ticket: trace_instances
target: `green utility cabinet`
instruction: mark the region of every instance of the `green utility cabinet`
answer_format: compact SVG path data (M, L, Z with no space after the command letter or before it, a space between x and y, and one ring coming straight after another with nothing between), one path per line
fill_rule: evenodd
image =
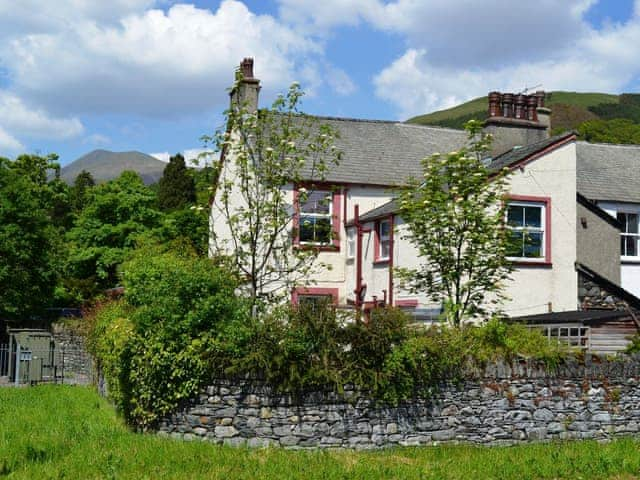
M9 329L10 345L11 352L10 356L11 362L9 369L13 382L21 384L31 384L45 382L55 382L62 373L62 363L57 351L53 335L46 330L34 329Z

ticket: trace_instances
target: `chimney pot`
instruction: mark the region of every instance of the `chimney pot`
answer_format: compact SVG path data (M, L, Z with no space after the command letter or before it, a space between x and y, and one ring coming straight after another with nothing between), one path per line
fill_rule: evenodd
M544 91L536 91L535 96L537 100L537 107L545 108L545 99L546 95Z
M512 93L504 93L502 96L502 112L504 117L508 118L513 117L513 97L514 97Z
M254 78L253 69L253 65L254 61L253 58L247 57L242 60L240 64L240 70L242 74L243 78L247 79Z
M520 119L524 119L525 117L525 108L526 100L524 95L522 94L517 94L515 100L515 118Z
M488 97L489 105L489 117L498 117L502 115L501 102L501 96L500 92L494 92L489 93Z
M535 95L527 96L527 118L529 121L538 122L537 113L537 108L538 100Z

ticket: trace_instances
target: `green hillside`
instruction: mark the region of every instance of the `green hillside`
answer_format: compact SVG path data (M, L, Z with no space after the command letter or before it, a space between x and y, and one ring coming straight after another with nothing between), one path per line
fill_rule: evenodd
M557 130L577 129L582 123L590 120L618 118L631 118L636 122L640 122L640 103L636 97L640 95L629 94L615 95L600 93L587 93L554 91L547 93L546 106L552 109L552 129ZM475 99L454 107L411 118L406 122L427 125L436 125L453 128L462 128L465 122L471 119L484 119L487 115L487 96ZM638 119L633 118L637 112Z

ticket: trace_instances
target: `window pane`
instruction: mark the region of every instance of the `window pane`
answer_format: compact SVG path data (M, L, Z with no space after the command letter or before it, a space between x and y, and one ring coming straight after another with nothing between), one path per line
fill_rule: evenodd
M624 236L625 240L625 245L626 255L629 256L637 256L638 254L638 250L637 245L638 243L637 238L638 237L629 235L630 236Z
M627 255L626 250L626 238L623 234L621 237L621 255L625 256Z
M525 223L527 227L537 228L541 228L541 219L542 207L525 207Z
M513 205L509 205L507 212L507 221L508 225L513 226L520 227L524 226L524 207L520 206Z
M626 214L627 220L627 227L626 231L629 233L638 233L638 215L636 214Z
M379 225L380 232L379 233L381 238L384 237L388 237L390 232L390 222L388 221L382 221Z
M302 213L330 214L331 193L327 191L314 191L309 193L305 202L301 203L300 209Z
M617 220L623 225L625 226L624 230L626 233L626 222L627 224L626 214L623 212L617 212L616 215Z
M388 258L389 256L389 252L390 242L386 241L380 243L380 257L383 258Z
M332 304L333 299L331 295L298 295L298 305L304 308L308 308L314 310L319 307L327 306Z
M511 231L510 239L509 243L507 247L507 256L512 257L523 257L523 231Z
M331 223L329 218L325 217L318 217L300 216L299 235L300 242L329 243L331 236Z
M541 257L542 255L542 246L543 234L540 232L527 232L526 234L524 248L524 257L532 258Z

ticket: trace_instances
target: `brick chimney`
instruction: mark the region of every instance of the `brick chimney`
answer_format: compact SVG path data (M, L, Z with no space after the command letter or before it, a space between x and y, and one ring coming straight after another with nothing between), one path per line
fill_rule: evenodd
M244 58L236 71L236 82L234 87L230 93L232 108L239 108L244 107L250 112L254 112L258 110L258 106L259 92L261 88L260 84L260 80L254 77L253 66L254 62L253 58Z
M542 90L531 95L494 92L488 94L488 118L485 122L485 132L493 135L492 156L498 155L518 146L524 146L548 138L550 134L550 110L544 107L545 94Z

